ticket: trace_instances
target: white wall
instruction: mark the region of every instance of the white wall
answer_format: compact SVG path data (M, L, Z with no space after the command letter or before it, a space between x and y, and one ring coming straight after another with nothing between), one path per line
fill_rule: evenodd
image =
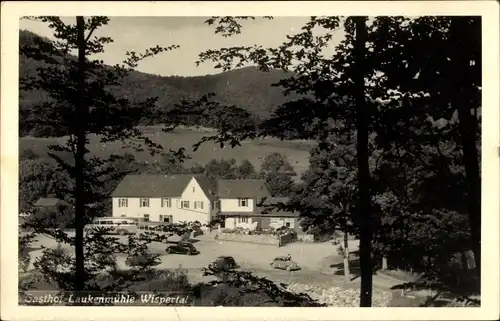
M178 213L174 217L174 222L183 221L198 221L202 223L207 223L210 221L211 211L211 205L209 200L198 183L195 178L192 178L186 187L181 197L181 201L189 201L189 208L180 209ZM203 208L194 208L195 201L199 201L203 202Z
M233 217L229 218L226 218L225 221L225 228L232 229L236 228L236 223L235 218L231 218Z
M252 230L252 231L256 229L258 224L257 225L258 220L254 222L250 217L247 218L247 222L243 222L241 217L230 217L225 219L225 228L233 229L239 227L246 229Z
M113 198L113 217L119 217L123 215L127 217L140 218L144 217L144 214L149 214L150 221L159 221L159 215L164 214L168 214L172 210L169 208L161 206L161 198L149 198L149 207L140 207L140 198L127 198L128 202L127 207L119 207L119 198ZM172 205L175 205L175 199L172 199Z
M211 205L208 199L195 179L193 178L188 184L180 198L171 198L171 207L162 207L161 198L149 198L149 207L140 207L140 198L128 198L128 207L119 207L119 198L113 198L113 217L119 217L123 215L129 217L140 218L144 217L144 214L149 214L149 221L160 221L160 215L171 215L174 223L185 221L199 221L202 223L209 223L211 212ZM194 208L194 201L203 201L203 208ZM181 208L181 201L189 201L189 208Z
M160 221L160 215L172 215L173 222L188 221L199 221L202 223L207 223L212 219L214 219L219 212L254 212L254 199L247 199L248 206L240 208L238 199L220 199L220 207L215 206L213 210L211 208L211 202L205 194L194 177L193 177L184 190L180 198L171 198L171 207L162 207L161 198L150 198L149 207L140 207L140 198L128 198L128 207L118 207L119 198L113 198L113 212L112 216L119 217L123 215L129 217L142 218L145 214L149 214L149 221ZM203 208L194 208L194 201L199 201L203 202ZM189 208L182 208L180 201L189 201ZM249 217L249 222L252 220Z
M238 199L221 199L221 209L219 209L223 212L253 212L254 210L254 200L252 199L247 199L248 205L247 207L241 207L240 208Z

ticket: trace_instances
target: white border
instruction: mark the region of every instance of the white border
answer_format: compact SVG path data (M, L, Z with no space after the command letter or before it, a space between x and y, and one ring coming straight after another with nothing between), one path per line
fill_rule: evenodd
M0 192L1 218L1 318L9 320L58 320L111 319L118 320L171 318L181 320L209 319L254 320L264 319L271 320L330 320L334 319L353 320L371 319L376 320L477 320L496 319L499 314L499 212L499 149L500 142L498 127L500 121L499 110L499 8L497 1L421 1L325 2L277 2L119 2L12 2L1 3L1 128L1 187ZM483 219L482 230L483 242L482 269L482 308L476 308L236 308L173 308L133 307L79 308L61 307L17 307L17 221L18 169L18 39L19 17L29 15L38 16L42 15L73 16L78 14L86 16L95 15L124 16L201 16L226 15L265 16L356 15L404 15L408 16L429 15L481 15L483 19L483 115L482 138L482 189Z

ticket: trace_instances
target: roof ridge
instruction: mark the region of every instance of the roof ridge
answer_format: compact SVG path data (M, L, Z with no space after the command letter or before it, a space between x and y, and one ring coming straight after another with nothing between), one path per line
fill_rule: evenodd
M228 179L218 178L218 180L231 181L265 181L265 179L250 179L246 178L236 179Z

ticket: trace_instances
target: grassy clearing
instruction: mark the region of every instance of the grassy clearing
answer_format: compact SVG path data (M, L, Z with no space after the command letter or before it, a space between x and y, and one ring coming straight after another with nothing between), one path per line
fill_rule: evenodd
M278 152L287 157L298 174L303 173L309 165L309 155L308 151L315 143L304 141L281 141L277 139L268 138L252 141L246 141L242 142L241 146L233 148L228 147L222 148L218 145L210 142L205 143L195 153L191 147L204 136L210 135L210 129L198 128L180 128L171 133L163 133L159 127L150 126L142 128L146 136L161 144L165 150L174 149L178 149L184 147L192 158L185 163L187 167L197 163L204 165L212 159L228 159L233 158L240 162L247 158L258 170L265 156L273 152ZM66 137L48 138L20 137L19 152L27 149L31 149L42 157L47 157L48 145L56 143L63 143ZM122 142L101 143L99 136L91 136L89 139L91 152L99 156L107 156L113 154L122 154L133 151L124 147ZM141 161L150 161L159 160L160 156L151 156L147 151L135 153L137 159Z

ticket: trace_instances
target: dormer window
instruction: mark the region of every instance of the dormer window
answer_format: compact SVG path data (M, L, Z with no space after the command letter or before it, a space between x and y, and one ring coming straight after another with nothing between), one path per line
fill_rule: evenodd
M246 198L239 198L238 201L238 206L241 207L248 207L248 199Z

